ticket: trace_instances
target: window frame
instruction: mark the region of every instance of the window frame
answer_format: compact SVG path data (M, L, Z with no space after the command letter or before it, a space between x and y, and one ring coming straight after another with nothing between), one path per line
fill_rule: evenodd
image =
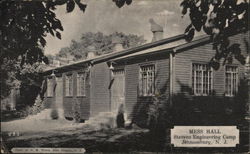
M138 85L138 96L141 97L151 97L155 96L156 88L156 69L157 71L156 64L154 63L149 63L145 64L140 64L139 67L139 75L138 82L139 80ZM142 86L143 87L142 75L141 70L142 72L142 67L151 67L149 66L153 66L154 69L153 74L153 83L152 81L153 88L152 93L149 94L148 92L147 93L145 96L144 94ZM148 87L147 87L147 92L148 91ZM147 77L147 81L149 80ZM148 74L147 75L148 77ZM148 83L147 85L148 86Z
M73 81L73 74L66 74L65 77L65 97L73 97L73 86L74 88ZM69 78L70 76L71 80L71 90L70 87L70 80L68 80ZM68 85L67 86L67 81L68 81Z
M212 67L207 63L205 62L195 61L191 63L191 79L192 95L195 96L210 96L213 94L214 84L213 86L214 82L214 71ZM206 69L207 67L207 71L202 69L201 71L200 69L201 73L201 83L200 87L201 85L200 93L196 93L197 86L197 82L195 82L196 80L196 75L193 76L193 72L195 71L194 69L194 65L201 65L201 67L203 67L202 65L205 65ZM207 72L207 83L204 82L204 72ZM204 93L204 87L205 83L207 85L206 89L207 93ZM211 88L209 88L210 86L208 85L211 85ZM208 70L209 68L210 70L209 72ZM211 79L211 80L209 79L210 77ZM210 81L212 82L209 82Z
M79 97L86 97L86 72L77 72L76 77L76 83L77 81L76 90L76 96ZM81 74L83 78L84 82L83 83L83 91L84 91L82 95L82 86L79 87L80 83L79 85L79 81L81 83L79 80L80 76L78 75ZM79 93L79 89L80 87L80 91Z
M224 84L225 82L224 87L224 95L227 97L232 97L236 96L237 92L238 94L239 79L239 66L237 65L227 65L229 64L225 65L224 70ZM236 80L235 78L236 82L236 88L235 92L236 90L235 94L233 94L233 90L231 89L232 90L231 93L232 94L227 94L227 74L226 76L227 72L227 67L236 67ZM230 80L232 81L229 83L233 83L231 82L235 79L231 78ZM230 72L232 78L232 74L235 72Z

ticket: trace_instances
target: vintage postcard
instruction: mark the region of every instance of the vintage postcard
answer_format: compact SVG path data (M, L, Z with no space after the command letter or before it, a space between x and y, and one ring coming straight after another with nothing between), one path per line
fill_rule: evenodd
M2 0L0 4L1 28L0 35L1 57L1 153L118 153L145 152L184 153L188 152L209 153L249 153L250 88L249 0L45 0L18 1Z

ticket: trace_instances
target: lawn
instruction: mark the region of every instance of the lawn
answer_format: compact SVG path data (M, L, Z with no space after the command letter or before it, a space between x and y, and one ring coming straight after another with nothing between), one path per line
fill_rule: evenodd
M170 144L170 129L164 129L153 132L148 130L137 127L126 128L114 128L98 123L96 119L82 123L75 123L72 121L68 121L64 119L55 120L40 118L36 115L24 119L14 120L6 122L1 122L1 133L4 143L8 150L14 147L31 147L72 148L83 148L88 152L154 152L173 152L177 153L184 152L227 152L245 152L249 150L249 131L243 126L240 132L240 145L235 148L177 148ZM47 110L44 114L46 115Z

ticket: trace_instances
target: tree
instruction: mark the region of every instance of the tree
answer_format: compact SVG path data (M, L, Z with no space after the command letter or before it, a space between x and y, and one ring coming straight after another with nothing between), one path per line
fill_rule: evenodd
M239 44L235 43L234 44L230 44L228 36L241 32L245 32L249 31L249 21L250 17L249 11L250 5L249 0L183 0L180 4L182 8L182 12L183 16L188 14L191 23L187 26L184 32L186 35L186 41L191 41L198 30L198 32L202 31L211 37L213 45L213 49L216 51L215 55L211 58L210 62L211 66L215 69L219 69L220 65L220 61L223 60L223 64L230 63L232 62L233 58L237 59L243 66L246 62L247 57L242 54L240 49ZM244 85L248 84L248 102L242 101L241 104L247 103L245 108L249 109L250 99L250 78L248 74L247 80ZM129 5L126 0L112 0L118 7L123 7L126 3ZM248 53L248 59L249 57L249 46L248 37L244 42L247 49L246 50ZM247 90L239 92L240 97L240 101L244 99L242 95L247 92Z
M211 60L212 64L218 64L221 58L225 58L224 63L228 62L230 63L233 57L234 57L243 64L245 64L245 57L241 53L239 47L235 45L229 46L228 36L232 34L249 30L248 21L249 23L249 9L250 5L248 0L241 1L239 0L223 0L225 1L219 0L183 0L180 5L182 8L182 14L184 15L188 14L192 23L186 27L185 32L187 35L186 41L191 41L195 33L195 31L199 31L203 30L207 34L211 36L213 43L213 47L216 51L215 55Z
M114 3L120 8L124 6L125 4L130 5L132 2L132 0L113 0Z
M218 68L218 66L220 59L224 58L224 63L231 62L233 57L234 57L238 60L243 64L245 64L245 58L241 53L239 47L235 45L230 47L229 44L228 35L234 34L245 31L249 30L249 18L250 20L249 11L250 5L249 0L183 0L180 5L182 8L182 15L189 15L191 23L187 27L185 30L186 36L186 41L191 41L193 38L196 31L203 31L207 34L211 36L213 43L213 49L216 50L216 54L211 59L211 63L214 68ZM118 7L122 7L126 4L128 5L132 3L132 0L112 0Z
M35 102L36 99L38 95L42 91L41 86L43 82L43 76L41 76L41 74L46 66L45 65L38 62L37 62L33 64L24 64L22 67L22 69L19 69L16 73L16 78L20 83L19 87L20 91L20 100L19 100L17 105L17 109L20 109L27 106L32 106ZM42 98L44 97L40 95L41 99Z
M182 14L185 15L188 13L191 21L191 24L186 27L185 33L187 33L187 41L191 41L196 31L200 31L203 30L207 34L211 36L213 43L213 49L217 52L211 59L210 64L216 69L220 68L220 60L224 59L223 64L231 63L233 58L237 59L243 66L246 62L247 57L242 54L240 49L239 44L235 43L229 46L229 41L228 36L240 32L245 32L249 31L249 18L250 20L249 11L250 5L249 0L201 0L183 0L181 4L182 8ZM246 108L249 110L250 104L250 80L249 75L243 82L245 83L244 86L249 86L243 91L239 91L238 95L240 95L239 99L241 104L244 104L244 109ZM247 49L248 57L249 59L249 37L244 42ZM249 111L245 111L240 113L244 114L247 112L246 115L249 116ZM245 94L249 98L244 100ZM240 86L239 89L243 89ZM248 90L248 96L246 94Z
M82 34L81 40L79 41L72 40L70 45L71 46L62 48L56 56L57 59L64 58L66 58L70 56L73 56L74 60L77 60L85 58L89 49L87 48L90 46L94 46L96 50L96 54L99 55L106 53L112 52L114 47L114 44L112 44L112 37L117 36L121 38L122 42L122 44L125 49L128 48L134 47L142 44L146 42L146 40L144 40L143 36L139 36L131 34L127 35L121 32L116 32L112 34L108 35L104 35L103 33L99 32L95 33L89 32L87 33Z
M31 67L36 67L37 63L48 63L48 59L45 55L44 57L43 48L46 44L45 37L49 34L55 36L59 39L61 39L60 31L64 31L62 25L59 19L56 18L55 10L58 5L66 5L66 9L68 13L73 11L76 4L84 13L86 5L81 3L80 0L58 0L36 1L15 1L3 0L0 2L1 32L0 30L1 45L0 43L1 49L0 55L1 59L0 63L1 69L1 80L0 84L1 90L1 99L9 95L10 90L15 85L11 82L17 79L17 75L19 75L19 79L23 79L20 74L20 71L25 70L27 65L35 65ZM30 74L36 76L34 72ZM38 79L34 77L33 79ZM26 82L25 80L23 84Z
M12 60L2 59L1 69L0 71L1 75L1 83L0 87L1 95L1 99L5 98L6 97L10 94L11 89L12 89L19 86L20 84L16 78L16 73L19 69L19 67L16 61Z

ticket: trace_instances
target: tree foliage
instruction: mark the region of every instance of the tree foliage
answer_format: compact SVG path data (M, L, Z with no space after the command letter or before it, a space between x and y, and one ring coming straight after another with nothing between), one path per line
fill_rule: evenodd
M63 31L63 27L59 19L57 19L55 12L57 6L62 5L66 5L66 9L68 13L73 11L76 5L84 12L87 5L81 3L80 0L58 0L36 1L16 1L2 0L0 3L0 7L1 29L0 33L1 43L0 45L1 49L0 55L1 59L0 63L1 69L1 80L0 84L1 90L1 99L8 96L11 88L17 85L12 81L20 81L23 88L30 85L28 79L34 80L33 83L37 83L37 72L24 72L28 70L33 71L37 70L28 69L27 66L37 68L37 64L48 63L48 59L46 57L43 52L43 47L45 47L46 43L45 37L49 34L58 38L61 39L60 31ZM28 74L30 78L25 78Z
M89 32L82 34L80 41L78 41L72 40L70 45L71 46L62 48L56 56L56 58L68 58L72 57L74 59L72 60L77 60L81 59L86 58L86 56L89 51L89 46L91 46L95 48L97 56L98 55L102 55L100 54L108 53L113 51L114 45L112 42L112 37L117 36L115 37L120 37L121 39L122 44L125 49L128 48L134 47L142 44L146 42L146 40L144 40L143 36L139 36L131 34L127 35L121 32L116 32L112 34L108 35L106 35L100 32L95 33Z
M243 64L245 63L245 57L241 54L239 46L240 45L234 44L231 46L229 42L228 37L230 35L249 30L248 21L249 23L249 9L250 5L248 0L240 1L242 0L183 0L180 5L182 8L182 14L184 15L188 14L190 18L191 23L186 27L185 32L187 35L187 41L192 41L195 31L199 31L203 30L207 34L211 36L213 43L213 47L216 51L215 56L211 60L212 64L218 65L220 59L224 58L224 63L231 62L233 57L235 58Z
M125 4L130 5L132 2L132 0L113 0L114 3L120 8L124 6Z
M191 23L187 27L185 30L186 36L186 41L191 41L194 36L196 31L202 31L211 36L213 43L213 49L216 50L216 54L211 59L211 63L214 68L219 68L219 61L224 58L224 63L231 63L233 58L237 59L237 60L243 64L245 64L245 58L240 51L241 51L239 45L235 44L231 46L227 36L241 32L249 30L249 9L250 7L249 0L183 0L180 4L182 8L182 15L189 15ZM112 0L119 8L127 4L132 4L131 0ZM246 46L250 45L245 40Z

